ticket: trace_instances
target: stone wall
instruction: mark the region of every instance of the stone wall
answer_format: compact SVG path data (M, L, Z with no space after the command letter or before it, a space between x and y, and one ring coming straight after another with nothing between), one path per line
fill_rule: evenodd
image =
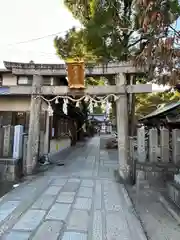
M50 154L51 154L62 151L63 150L71 146L71 142L70 138L60 138L62 139L58 138L60 139L54 139L50 140Z
M1 158L0 161L0 181L14 182L15 181L21 178L23 173L22 170L22 162L21 160Z
M173 129L171 133L168 129L167 129L163 127L159 130L155 128L154 128L147 130L143 127L137 129L137 140L136 144L137 148L137 161L143 163L147 162L154 163L162 162L160 163L169 163L178 164L180 161L180 130L178 129Z
M16 112L30 111L31 100L30 96L23 97L21 96L0 96L0 111L5 112ZM43 100L42 105L42 110L46 111L48 107L47 102L46 104Z

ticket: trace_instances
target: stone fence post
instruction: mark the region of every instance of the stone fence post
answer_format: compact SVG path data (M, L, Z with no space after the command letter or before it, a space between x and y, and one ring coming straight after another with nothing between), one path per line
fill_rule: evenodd
M168 158L170 157L169 150L169 130L166 128L162 127L160 130L160 150L161 162L168 163L170 159Z
M180 162L180 130L178 129L173 129L172 132L172 160L175 165L179 160Z
M158 133L156 128L153 128L149 130L149 161L152 162L157 162L157 158L158 142Z
M146 156L145 141L145 129L143 125L142 127L137 129L137 145L138 161L141 162L145 162L146 160Z

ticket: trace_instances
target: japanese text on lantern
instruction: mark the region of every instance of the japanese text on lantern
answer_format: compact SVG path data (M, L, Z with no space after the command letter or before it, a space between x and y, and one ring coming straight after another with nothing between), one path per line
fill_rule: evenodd
M84 75L84 62L75 62L71 63L67 63L68 79L68 84L69 88L77 88L75 89L85 88L84 77L85 73Z

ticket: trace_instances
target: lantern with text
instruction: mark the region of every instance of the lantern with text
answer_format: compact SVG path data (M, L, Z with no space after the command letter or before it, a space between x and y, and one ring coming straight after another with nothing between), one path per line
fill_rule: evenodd
M85 77L84 62L82 61L80 62L75 62L67 63L68 80L68 84L69 88L80 89L85 88L85 83L84 79Z

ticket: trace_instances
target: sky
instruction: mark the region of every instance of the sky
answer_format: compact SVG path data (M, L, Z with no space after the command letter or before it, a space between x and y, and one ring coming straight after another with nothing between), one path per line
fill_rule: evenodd
M79 22L74 19L69 11L63 5L63 0L0 0L0 7L1 11L0 16L0 68L3 68L3 60L10 61L28 62L32 60L37 63L58 63L63 62L55 55L55 49L53 45L53 40L55 36L47 37L37 41L32 41L28 43L18 44L17 43L57 33L65 34L67 30L73 26L80 26Z
M0 0L0 11L1 9L0 18L0 68L4 68L3 60L10 61L28 62L32 60L37 63L58 63L63 62L55 55L55 49L53 45L53 40L55 36L47 37L37 41L32 41L28 43L19 44L17 43L39 38L56 33L61 32L62 35L66 33L67 30L73 26L81 27L80 26L79 22L72 17L71 13L67 10L63 4L63 0ZM179 21L175 28L180 28Z

